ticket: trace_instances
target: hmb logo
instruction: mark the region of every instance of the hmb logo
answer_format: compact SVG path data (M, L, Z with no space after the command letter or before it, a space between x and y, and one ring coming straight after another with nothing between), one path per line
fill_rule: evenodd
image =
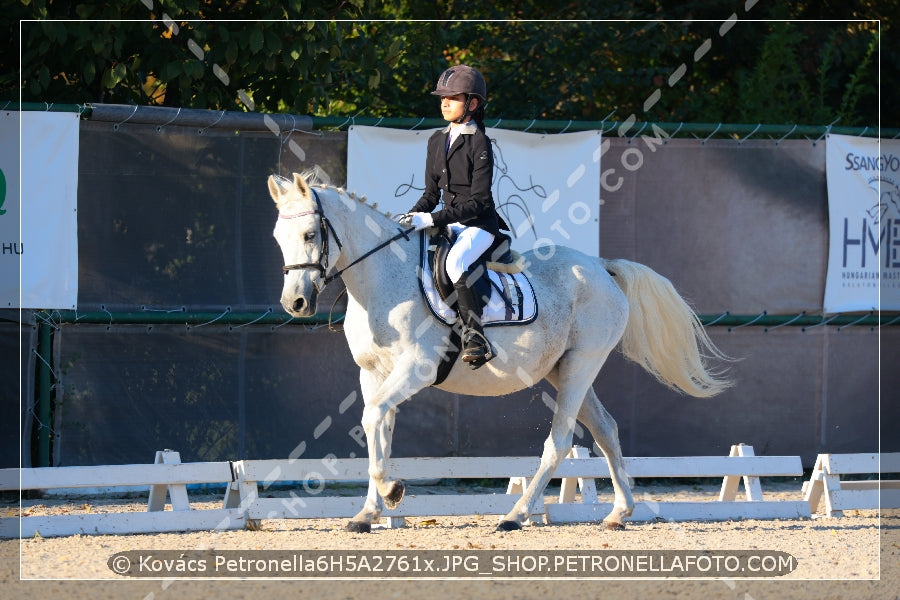
M872 204L872 196L866 194L861 200L867 203L866 216L859 222L854 223L852 219L845 217L843 225L843 267L847 269L849 261L854 261L853 267L865 268L869 257L877 260L879 249L882 249L882 267L887 268L900 268L900 190L895 181L885 177L876 176L868 180L869 188L874 192L875 202Z

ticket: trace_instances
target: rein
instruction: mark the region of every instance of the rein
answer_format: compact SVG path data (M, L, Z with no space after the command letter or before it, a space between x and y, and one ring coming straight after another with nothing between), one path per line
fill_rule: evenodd
M316 214L321 215L320 222L320 232L323 240L320 252L320 263L302 263L282 266L283 275L287 275L289 271L309 268L318 269L323 280L321 287L316 286L320 291L352 267L401 238L409 239L409 233L416 231L414 227L401 231L386 241L378 245L357 258L344 268L326 277L328 266L328 250L329 230L334 237L339 249L342 250L343 246L339 237L330 222L325 216L321 202L317 193L314 188L309 188L312 192L317 205L316 209L286 216L279 214L279 218L290 219Z

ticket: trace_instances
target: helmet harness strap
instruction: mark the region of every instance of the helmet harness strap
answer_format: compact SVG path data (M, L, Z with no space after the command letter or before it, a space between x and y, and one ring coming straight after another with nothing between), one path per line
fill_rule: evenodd
M474 110L470 110L469 106L472 98L474 94L466 94L466 101L464 106L463 115L454 121L455 123L460 124L464 123L466 119L474 113Z

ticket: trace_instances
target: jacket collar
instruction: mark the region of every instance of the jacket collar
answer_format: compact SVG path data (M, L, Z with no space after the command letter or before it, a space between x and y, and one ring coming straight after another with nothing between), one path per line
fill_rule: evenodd
M474 121L470 121L464 124L455 126L457 133L452 144L447 149L446 153L448 156L454 152L457 148L461 146L462 135L472 135L477 131L477 126ZM448 125L444 130L444 132L449 134L452 125Z
M477 128L476 124L472 119L466 123L461 125L457 125L459 135L460 134L474 134ZM449 133L453 124L448 124L443 131L445 133Z

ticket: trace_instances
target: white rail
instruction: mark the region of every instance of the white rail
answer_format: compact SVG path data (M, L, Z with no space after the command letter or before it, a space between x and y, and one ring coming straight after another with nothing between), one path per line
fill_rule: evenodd
M329 483L366 480L368 465L366 459L302 460L248 460L232 462L181 463L177 451L158 452L153 465L128 465L0 470L0 490L72 488L106 486L148 488L147 512L71 514L0 519L0 537L60 536L78 534L113 534L253 528L264 519L319 518L350 518L360 510L365 498L291 494L291 498L262 498L258 490L278 481L302 481L315 492ZM759 477L802 476L801 460L795 456L755 456L751 446L735 445L728 456L660 457L625 458L626 470L631 478L723 478L718 500L703 502L637 502L632 520L712 520L790 518L810 517L810 501L764 501ZM538 465L539 459L531 457L451 458L404 458L391 460L392 474L406 480L446 478L470 479L509 478L507 493L410 495L394 510L383 513L390 527L402 525L405 517L469 515L503 515L509 511ZM559 502L540 505L536 515L554 523L602 520L612 506L599 501L595 479L610 476L606 459L589 457L586 448L575 447L553 475L562 480ZM227 484L222 508L201 511L190 505L186 484ZM741 481L744 485L744 498L737 497Z

